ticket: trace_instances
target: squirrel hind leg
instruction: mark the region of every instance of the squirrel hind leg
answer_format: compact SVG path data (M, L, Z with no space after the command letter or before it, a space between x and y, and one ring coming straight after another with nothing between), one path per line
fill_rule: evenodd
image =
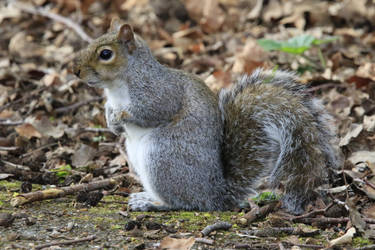
M155 200L151 198L151 196L146 192L140 192L136 193L131 193L129 201L128 206L131 211L144 211L142 212L149 211L167 211L171 210L171 208L162 203Z

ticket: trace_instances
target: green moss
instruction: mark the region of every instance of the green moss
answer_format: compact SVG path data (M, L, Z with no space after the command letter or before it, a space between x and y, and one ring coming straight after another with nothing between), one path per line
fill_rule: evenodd
M375 243L374 242L366 238L360 237L354 237L353 240L353 246L358 247L362 247L368 245Z
M279 200L280 198L280 197L272 192L264 192L251 199L258 204L265 204L270 202L271 201Z
M7 190L20 188L20 186L22 182L18 181L13 181L1 180L0 182L0 186L2 186L6 188Z
M123 225L111 225L111 229L114 230L122 229L123 227Z

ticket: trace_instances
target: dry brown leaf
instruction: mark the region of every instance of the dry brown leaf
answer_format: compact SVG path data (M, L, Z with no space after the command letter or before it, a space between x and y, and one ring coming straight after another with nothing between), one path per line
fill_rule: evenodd
M263 11L263 18L266 22L270 22L273 20L275 20L281 18L283 15L283 10L282 6L280 2L276 0L272 1L269 1Z
M189 13L190 17L200 24L202 30L206 32L206 33L210 33L218 31L225 22L225 14L219 6L219 2L216 0L209 0L205 1L197 0L186 0L185 3L186 3L185 7Z
M348 162L349 161L354 165L360 162L369 162L367 163L375 164L375 152L367 151L356 151L358 152L353 152L351 156L348 158Z
M64 134L64 132L66 125L62 124L57 125L57 126L52 124L50 120L49 120L47 116L41 116L43 117L38 117L31 122L32 125L44 136L48 137L52 137L56 139L61 138Z
M236 58L234 64L232 68L232 71L236 73L245 73L249 74L259 67L263 67L268 59L268 55L257 43L255 39L248 39L242 51L236 55Z
M194 236L186 239L176 239L168 236L164 238L163 239L160 244L160 249L179 250L190 250L194 244L195 242Z
M375 81L375 63L367 62L365 63L359 67L356 73L356 75L363 78L367 78L373 80L371 81Z
M222 88L228 86L231 82L231 76L230 72L220 71L222 70L217 70L207 77L205 80L206 85L213 91L216 93Z
M78 167L87 166L90 161L96 156L97 152L97 150L96 149L85 144L81 144L78 150L75 151L72 157L72 165L76 167Z
M31 124L29 123L25 123L21 125L16 127L15 129L16 131L19 135L27 138L30 139L33 137L41 138L42 137L41 133Z
M352 224L359 232L364 232L366 228L366 223L361 216L361 215L356 207L355 203L353 198L348 198L345 203L349 208L349 217Z
M16 8L12 5L8 4L10 5L0 7L0 25L4 19L11 18L17 18L21 17L21 11L17 8Z
M28 58L39 57L43 55L45 51L45 50L44 46L42 46L32 41L32 38L27 36L26 32L22 31L12 37L9 43L8 49L11 54L19 57L27 59Z
M124 3L120 6L121 10L128 11L132 9L136 6L146 6L144 5L148 4L149 0L126 0L128 1L124 1Z
M348 145L353 138L355 138L361 133L363 129L363 125L361 124L352 124L352 126L349 132L342 138L341 139L339 145L341 147Z
M363 125L365 130L369 132L374 132L375 130L375 115L370 116L366 116L365 114L363 121Z
M45 86L57 85L61 84L61 81L59 75L56 73L52 73L51 74L47 74L42 78L42 82L46 85Z
M375 204L373 204L368 207L363 209L363 213L366 217L375 219Z

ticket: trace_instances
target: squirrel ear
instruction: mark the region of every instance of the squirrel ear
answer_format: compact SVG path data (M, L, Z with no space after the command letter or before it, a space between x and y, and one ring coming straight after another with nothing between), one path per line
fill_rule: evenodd
M120 18L116 17L115 17L113 18L112 18L109 30L109 32L116 31L118 31L124 23Z
M131 54L136 48L135 40L133 31L130 25L128 24L124 24L122 25L121 26L118 35L118 39L126 44L128 48L129 53Z

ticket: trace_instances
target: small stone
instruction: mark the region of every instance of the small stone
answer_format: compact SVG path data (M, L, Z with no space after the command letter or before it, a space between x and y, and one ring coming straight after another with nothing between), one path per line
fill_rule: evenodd
M240 217L239 222L241 225L246 225L247 223L247 219L243 218L241 218Z

